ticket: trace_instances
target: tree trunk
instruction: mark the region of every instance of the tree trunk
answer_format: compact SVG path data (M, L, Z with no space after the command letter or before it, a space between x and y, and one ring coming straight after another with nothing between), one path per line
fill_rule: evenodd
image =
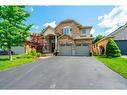
M9 60L12 61L12 56L11 49L9 49Z

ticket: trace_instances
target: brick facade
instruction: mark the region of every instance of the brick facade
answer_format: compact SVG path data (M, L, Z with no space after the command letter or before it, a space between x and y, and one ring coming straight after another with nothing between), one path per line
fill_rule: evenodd
M58 34L62 35L63 33L63 29L65 26L69 26L72 27L72 31L73 31L72 37L79 36L80 36L80 32L78 27L77 26L77 25L72 22L67 22L69 23L64 23L60 24L57 28L56 26L56 30L55 33Z
M44 42L47 43L44 47L46 48L44 48L45 50L43 51L51 53L52 52L59 49L59 46L62 44L71 44L72 46L76 46L75 45L80 43L81 44L85 44L89 46L92 44L92 39L94 38L90 37L90 31L92 28L92 26L82 26L82 25L78 23L73 20L65 20L61 22L54 28L53 28L50 26L48 26L44 29L42 34L44 38ZM66 27L67 26L71 27L71 32L68 36L68 34L63 34L63 30L65 26ZM86 34L86 36L82 36L81 33L81 29L86 29L88 30ZM52 39L49 38L52 37Z
M68 43L69 45L69 43L73 44L77 44L81 43L79 44L84 43L82 44L86 43L84 44L90 44L91 46L92 42L92 37L90 37L90 32L91 28L90 27L86 27L84 28L80 25L72 21L69 22L69 21L61 23L56 27L55 32L59 38L58 41L59 44L63 44ZM69 36L71 37L64 35L66 36L60 37L62 35L63 35L63 28L65 27L68 26L72 28L72 33L73 31L72 35ZM85 37L81 36L81 32L80 32L82 28L85 29L89 29L89 34Z
M92 52L96 55L101 55L102 53L102 49L104 49L104 52L103 50L105 56L106 51L106 46L108 42L109 39L114 37L106 37L104 38L92 45Z

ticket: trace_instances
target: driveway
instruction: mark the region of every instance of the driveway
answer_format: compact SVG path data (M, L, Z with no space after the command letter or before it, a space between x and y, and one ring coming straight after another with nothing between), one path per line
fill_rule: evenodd
M98 61L93 57L89 57L63 56L56 56L58 57L54 57L46 59L40 59L35 62L11 69L6 71L0 72L0 89L126 89L127 87L127 80L122 77L108 68Z

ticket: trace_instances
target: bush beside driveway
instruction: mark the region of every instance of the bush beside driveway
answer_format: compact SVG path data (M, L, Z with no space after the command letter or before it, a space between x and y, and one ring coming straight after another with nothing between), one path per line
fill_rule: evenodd
M103 63L108 67L114 71L118 73L124 77L125 78L127 78L127 58L117 57L113 58L109 58L102 56L96 56L97 59Z

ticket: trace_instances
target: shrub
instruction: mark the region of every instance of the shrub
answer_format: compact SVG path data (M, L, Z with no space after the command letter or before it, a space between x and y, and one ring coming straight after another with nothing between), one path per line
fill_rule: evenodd
M26 54L25 56L24 54L24 58L32 58L34 56L30 55Z
M37 57L41 57L42 54L40 53L36 53L36 54Z
M35 50L33 50L29 53L33 56L37 56L37 54Z
M24 58L32 58L33 56L29 54L20 54L22 55L17 55L16 57L17 59Z
M97 56L96 52L93 51L93 56Z
M113 39L109 39L109 40L106 46L106 56L109 57L120 57L121 56L121 52L119 48L116 43L115 43Z

